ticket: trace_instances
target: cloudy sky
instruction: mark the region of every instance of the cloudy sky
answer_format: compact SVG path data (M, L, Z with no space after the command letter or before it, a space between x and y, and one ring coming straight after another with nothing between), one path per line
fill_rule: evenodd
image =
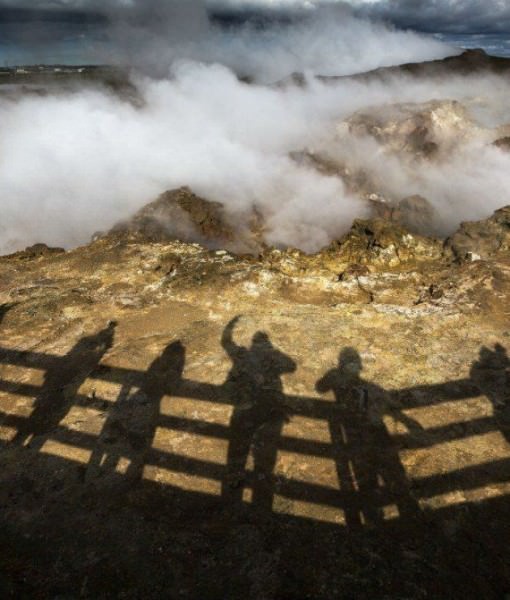
M471 33L510 33L510 0L350 0L344 4L349 4L357 13L391 22L398 27L415 29L430 32ZM101 21L104 14L111 16L141 8L155 10L164 10L176 0L5 0L0 0L0 21L7 21L41 19L60 19L64 21ZM205 0L206 4L215 9L243 10L256 8L260 10L275 9L309 9L323 0Z
M382 18L391 21L398 26L418 29L423 31L464 32L475 33L510 32L510 0L376 0L372 2L363 2L360 10L369 16Z

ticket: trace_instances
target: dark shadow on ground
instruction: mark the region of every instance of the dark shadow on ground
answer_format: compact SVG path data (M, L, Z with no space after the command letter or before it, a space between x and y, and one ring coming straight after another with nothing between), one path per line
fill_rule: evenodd
M186 380L184 373L186 350L181 341L171 341L145 372L100 364L113 342L115 324L79 341L64 358L2 349L0 362L18 365L46 364L46 378L36 397L35 412L25 421L0 413L0 423L15 424L19 431L13 443L0 447L0 597L10 598L101 597L218 599L445 598L501 598L510 591L510 566L507 549L510 534L509 496L469 500L469 491L510 482L510 459L502 459L410 482L398 454L402 449L425 448L481 432L505 431L498 411L508 403L508 358L504 348L482 349L468 379L390 392L363 378L361 358L355 348L343 348L337 365L317 380L318 392L333 392L336 401L284 394L281 375L295 371L296 363L273 345L267 333L257 332L248 348L234 342L235 319L226 326L221 342L233 365L223 385ZM481 389L495 406L494 417L467 424L464 430L446 425L427 432L405 414L406 407L426 407L479 394ZM116 404L106 407L101 433L66 432L61 423L74 403L99 405L101 398L81 398L78 389L88 376L122 386ZM272 474L280 450L335 460L340 490ZM167 428L179 434L195 433L225 441L228 445L226 466L153 447L157 428ZM233 407L230 426L161 414L163 396L190 398ZM328 421L332 444L282 437L282 426L293 414ZM345 523L332 523L275 512L275 494L287 497L289 513L303 504L344 511ZM146 466L165 469L181 477L217 483L217 494L142 477ZM91 454L87 465L39 451L44 441L50 439L62 440ZM422 499L451 494L465 498L432 510L423 508ZM389 414L404 425L408 434L390 437L383 420ZM249 503L242 495L246 486L253 492ZM33 393L31 386L18 388L15 393ZM387 506L397 507L392 515L384 514ZM253 469L246 468L252 454Z
M146 372L142 386L134 392L132 383L125 381L115 405L110 409L88 465L87 479L92 482L95 478L112 479L117 482L119 478L118 473L119 463L123 459L129 463L124 477L131 482L141 480L145 463L153 442L156 429L160 422L160 403L164 395L171 395L178 389L185 363L185 348L179 340L168 345L159 357L155 359Z
M46 440L48 435L57 427L73 405L78 390L82 384L93 370L97 368L103 356L112 347L116 323L110 322L107 327L95 334L82 338L62 359L58 366L47 370L44 381L29 418L18 427L18 431L13 441L13 445L23 445L28 443L32 449L40 449Z
M416 501L412 495L409 483L399 457L397 448L386 428L383 419L388 410L389 402L388 394L385 390L361 377L362 363L358 352L352 348L344 348L340 353L338 367L330 371L317 382L316 389L322 393L333 390L337 405L336 412L330 422L330 428L341 489L351 491L351 499L346 502L345 510L348 527L358 527L365 524L373 526L384 522L382 506L395 503L402 518L416 518L420 512ZM392 417L398 416L399 420L412 429L420 429L420 425L401 412L392 411Z
M291 359L273 346L267 334L260 331L254 334L250 348L237 345L233 339L233 332L238 317L227 325L222 336L222 346L227 353L233 364L224 386L224 391L234 408L230 424L230 431L227 461L227 473L223 483L222 497L227 504L241 504L243 485L246 481L246 468L250 449L253 456L253 469L251 477L251 485L254 505L266 511L271 511L274 491L274 478L273 474L282 427L289 418L284 396L281 375L295 371L296 363Z
M0 325L8 312L12 309L14 305L12 304L5 303L0 305Z
M493 406L495 421L508 442L510 443L510 359L506 349L499 344L496 344L494 350L484 347L480 351L479 360L473 364L470 374L473 381L487 398L489 399Z

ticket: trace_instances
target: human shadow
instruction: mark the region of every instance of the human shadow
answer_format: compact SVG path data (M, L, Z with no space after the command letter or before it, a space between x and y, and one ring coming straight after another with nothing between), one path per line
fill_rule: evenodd
M171 395L177 390L182 378L185 362L185 348L180 340L169 344L160 355L154 360L145 373L143 383L139 390L133 393L130 381L124 382L116 402L110 410L88 464L87 481L93 481L101 478L108 481L122 474L130 484L142 479L148 453L151 449L160 417L160 404L164 395Z
M10 303L3 303L5 304L0 304L0 325L8 312L13 308L14 304Z
M228 323L223 332L221 343L233 364L224 386L225 391L234 407L229 430L230 435L227 459L226 477L222 483L222 498L228 505L239 504L242 500L248 458L251 448L253 459L253 471L251 479L252 497L252 505L270 512L272 507L274 484L274 470L277 454L277 447L283 425L288 418L288 411L285 405L281 375L296 371L296 363L289 357L274 347L266 333L261 331L255 333L249 348L237 345L233 339L234 329L240 317L236 317Z
M412 496L408 479L393 441L384 423L383 417L390 412L389 395L383 388L362 378L360 374L363 368L361 358L356 350L348 347L340 352L338 366L325 374L316 384L317 391L321 393L333 391L336 401L336 409L332 414L330 422L333 449L341 491L346 492L344 509L347 526L351 528L359 528L365 525L378 526L384 521L383 506L393 504L397 506L401 517L414 518L419 514L418 504ZM420 428L419 424L399 411L391 410L391 415L412 430Z
M493 407L493 412L495 423L510 444L510 358L505 348L501 344L496 344L493 350L484 346L480 350L479 359L473 363L470 372L470 376L472 381L489 400Z
M45 442L46 435L55 429L68 413L80 387L87 378L97 367L106 353L113 345L116 322L111 321L104 329L93 335L82 338L77 343L61 360L58 364L48 369L39 395L35 400L33 410L29 418L20 425L16 434L12 441L13 445L28 445L35 450L39 450Z
M453 452L438 445L437 453L452 457L451 467L428 476L414 491L423 499L488 486L488 497L424 509L423 519L412 494L396 448L400 434L391 439L383 423L386 415L394 416L413 434L420 426L396 408L398 403L408 409L438 406L443 400L477 397L479 390L469 378L390 392L362 377L362 361L354 348L343 349L337 366L315 384L320 392L334 391L336 403L316 396L283 395L282 374L296 370L295 362L273 346L267 335L258 331L247 349L233 342L237 318L224 329L222 344L234 363L224 385L184 379L185 347L179 342L170 343L146 370L97 363L113 340L113 329L87 339L102 338L62 357L38 353L10 352L4 363L49 368L44 388L49 403L58 393L58 385L66 385L66 403L88 369L93 380L122 387L117 402L109 408L98 443L88 427L73 433L72 445L92 452L87 481L109 481L112 486L83 485L83 466L65 456L43 456L3 453L0 468L0 527L3 537L0 546L0 597L127 596L158 598L167 590L188 598L336 598L346 589L349 597L504 597L510 582L505 552L508 544L509 505L507 491L493 495L494 484L509 482L509 459L504 458L473 466L468 479L463 465L455 466ZM345 509L348 527L294 512L271 511L277 445L283 451L336 459L341 492L312 480L280 479L294 501ZM220 462L185 457L170 447L153 449L157 427L196 432L232 442L228 453L227 478ZM503 348L483 349L472 369L471 377L492 394L494 406L504 406L509 360ZM219 405L221 409L235 405L231 426L209 422L203 411L189 419L166 415L160 406L164 394ZM333 446L316 440L280 437L287 413L330 422ZM206 490L176 485L159 476L141 479L145 465L175 469L175 473L222 481L224 504ZM456 424L441 423L439 428L409 436L417 449L461 435ZM266 507L265 513L228 510L230 502L242 502L243 487L253 488L253 508ZM383 507L397 505L400 515L383 521ZM99 399L77 395L76 401L95 408ZM256 471L246 476L246 462L251 447ZM496 429L491 415L488 426Z

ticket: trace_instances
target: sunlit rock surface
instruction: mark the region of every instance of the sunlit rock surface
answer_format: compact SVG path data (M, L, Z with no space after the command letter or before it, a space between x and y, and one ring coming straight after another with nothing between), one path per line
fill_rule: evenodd
M493 216L488 220L477 222L469 222L463 223L459 229L446 243L458 257L462 259L474 260L485 259L510 251L510 207L505 207L495 212Z
M510 532L510 314L510 261L507 207L484 222L465 224L447 242L412 233L387 219L356 221L347 235L316 255L266 247L259 256L207 248L126 227L69 252L38 247L0 259L0 501L1 508L0 591L4 597L362 598L503 597L510 587L507 545ZM229 233L218 219L214 231Z
M445 100L429 102L421 105L411 104L394 104L375 107L370 111L363 111L355 114L348 121L349 130L352 135L370 135L393 152L406 153L418 158L433 158L442 150L446 152L452 151L452 147L462 143L465 137L475 135L477 129L465 107L458 102Z

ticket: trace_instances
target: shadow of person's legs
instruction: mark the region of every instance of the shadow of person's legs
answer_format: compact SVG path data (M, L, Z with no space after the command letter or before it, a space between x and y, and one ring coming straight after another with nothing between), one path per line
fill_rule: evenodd
M272 512L275 488L275 475L274 471L277 458L278 443L280 438L283 425L283 421L279 419L264 423L258 429L254 437L253 449L254 461L253 484L252 483L253 495L253 505L258 509L268 512Z

